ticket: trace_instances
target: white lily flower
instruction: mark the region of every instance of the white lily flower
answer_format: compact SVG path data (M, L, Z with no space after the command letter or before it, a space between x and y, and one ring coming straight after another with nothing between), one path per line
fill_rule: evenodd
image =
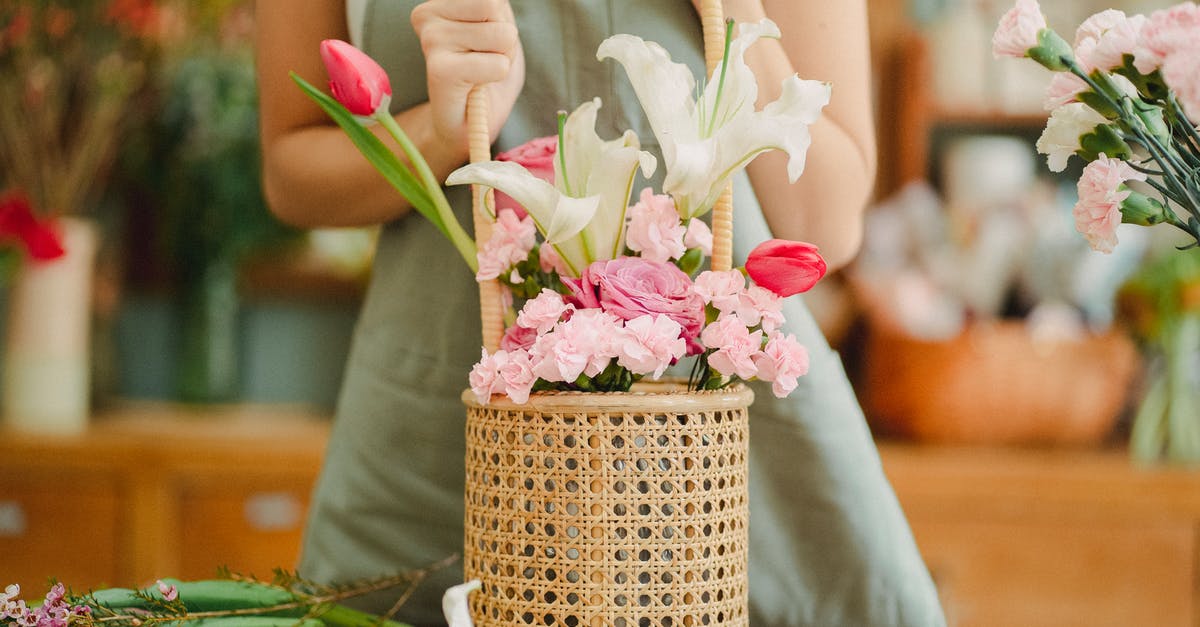
M580 106L566 118L555 164L555 185L550 184L538 178L516 163L492 161L466 165L450 174L446 184L479 184L494 188L510 196L528 211L547 243L551 244L576 275L593 261L612 259L623 251L625 216L636 171L640 168L644 176L651 177L658 163L651 154L641 150L637 136L631 130L614 140L604 141L595 132L596 114L601 105L598 98Z
M442 605L444 617L449 627L473 627L473 622L470 613L469 595L472 591L479 590L482 586L481 580L476 579L447 589L443 596Z
M1070 157L1080 150L1081 137L1094 131L1096 127L1108 123L1104 117L1083 103L1073 103L1059 107L1053 111L1042 134L1036 142L1036 148L1039 153L1046 155L1049 169L1054 172L1062 172L1066 167Z
M672 62L669 53L659 45L631 35L618 34L603 41L596 54L599 59L613 58L624 67L662 149L667 173L663 189L673 197L684 221L709 211L733 175L763 151L776 149L788 152L788 179L793 182L801 175L811 138L808 127L817 120L830 97L829 84L791 76L784 80L781 98L755 111L758 89L754 74L744 62L744 49L762 37L779 38L779 28L768 18L758 23L741 25L738 36L730 44L724 67L718 66L706 86L699 102L694 101L695 81L686 65Z

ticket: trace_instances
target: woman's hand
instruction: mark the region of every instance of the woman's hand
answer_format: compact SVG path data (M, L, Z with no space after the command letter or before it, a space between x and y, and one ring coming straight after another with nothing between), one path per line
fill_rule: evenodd
M429 100L435 134L449 146L466 146L466 105L469 92L475 85L488 85L490 90L489 129L493 141L511 111L523 85L524 77L524 58L512 10L507 0L429 0L415 7L411 15L412 25L421 42L426 62Z

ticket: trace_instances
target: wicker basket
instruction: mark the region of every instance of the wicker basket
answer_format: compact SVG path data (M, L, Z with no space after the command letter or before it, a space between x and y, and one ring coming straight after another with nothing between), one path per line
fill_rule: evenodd
M874 425L882 432L933 442L972 444L1053 444L1082 445L1098 443L1111 433L1127 398L1138 361L1136 349L1125 335L1115 332L1045 345L1036 344L1019 320L974 324L956 338L944 341L926 341L906 335L887 323L872 325L866 350L863 400Z
M472 613L478 626L525 624L582 626L695 625L747 625L747 482L748 408L754 394L744 386L713 392L687 392L674 384L651 384L633 392L608 394L556 393L535 395L526 406L499 399L480 406L469 392L462 397L468 407L465 564L466 579L481 579L484 588L472 597Z

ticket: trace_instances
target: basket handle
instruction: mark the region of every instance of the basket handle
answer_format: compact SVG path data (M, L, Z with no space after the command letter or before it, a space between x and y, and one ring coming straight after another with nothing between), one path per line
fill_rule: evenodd
M713 248L710 266L713 271L727 271L732 269L732 210L732 183L720 195L712 210L712 218ZM726 27L723 9L722 0L701 0L700 12L707 70L710 77L722 61L725 44Z
M489 130L488 126L489 102L487 85L477 85L469 92L466 111L468 128L469 158L472 163L491 160ZM481 324L484 348L490 353L498 351L504 330L504 325L500 282L496 279L479 282ZM472 185L473 212L476 246L481 249L490 238L495 210L492 190L482 185Z
M473 163L490 160L490 138L488 126L488 89L485 84L473 88L468 96L467 117L470 161ZM717 271L729 271L732 267L732 184L722 192L712 211L713 251L710 268ZM498 350L504 331L504 322L500 284L497 279L479 283L483 345L490 353ZM701 0L700 11L707 69L710 76L722 61L726 32L722 0ZM490 238L494 209L492 189L476 184L473 188L473 210L476 245L481 248Z

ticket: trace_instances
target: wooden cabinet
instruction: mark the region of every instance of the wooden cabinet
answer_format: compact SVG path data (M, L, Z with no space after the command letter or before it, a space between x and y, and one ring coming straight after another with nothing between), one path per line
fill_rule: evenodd
M165 576L193 579L212 578L220 566L269 578L272 567L294 568L311 487L319 469L328 432L328 421L322 416L299 410L260 407L186 408L157 405L131 405L97 416L85 433L67 437L0 430L0 585L16 581L34 597L52 576L79 590L107 586L145 585Z
M1099 452L1054 450L951 448L888 444L881 447L884 466L909 519L918 544L939 587L950 624L956 627L1124 627L1142 625L1161 627L1196 627L1200 620L1200 472L1177 469L1136 469L1123 451Z

